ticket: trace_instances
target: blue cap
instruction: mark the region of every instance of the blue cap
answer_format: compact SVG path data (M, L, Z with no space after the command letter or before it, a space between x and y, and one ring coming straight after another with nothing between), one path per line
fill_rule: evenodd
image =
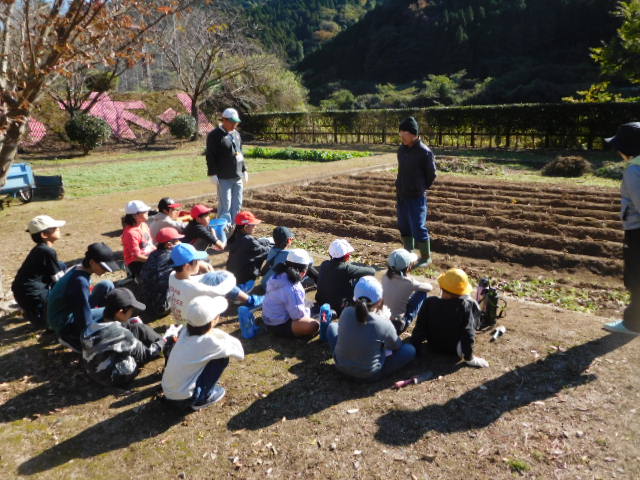
M362 297L367 298L372 303L376 303L383 297L383 291L381 283L373 276L364 276L359 279L354 289L354 300L357 300Z
M201 260L208 259L208 254L204 251L200 251L195 249L191 244L185 243L180 243L174 247L171 251L171 260L175 266L181 266L191 262L195 260Z

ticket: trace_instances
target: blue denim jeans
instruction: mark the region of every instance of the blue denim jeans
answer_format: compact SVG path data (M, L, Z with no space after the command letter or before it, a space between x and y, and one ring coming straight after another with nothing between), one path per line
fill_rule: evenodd
M242 208L243 194L243 179L219 179L217 188L218 196L218 208L217 217L220 218L228 214L232 224L235 223L235 218Z
M115 287L114 283L109 280L103 280L95 284L89 298L89 302L92 309L99 307L104 307L107 294L112 291Z
M423 292L417 291L412 294L408 301L404 317L405 323L405 327L407 327L414 321L417 316L424 301L427 297L427 292Z
M229 358L227 357L222 358L209 361L197 379L195 388L191 399L191 403L202 403L206 402L215 386L229 362Z
M397 199L397 218L398 226L401 236L406 237L411 236L418 242L425 242L429 240L429 232L426 225L428 209L428 204L426 195L415 198L406 198L402 197Z

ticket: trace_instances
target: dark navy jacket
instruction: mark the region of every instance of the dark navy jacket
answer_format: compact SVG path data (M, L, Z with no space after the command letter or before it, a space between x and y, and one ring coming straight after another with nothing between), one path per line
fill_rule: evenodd
M433 152L419 139L413 146L409 147L402 145L399 148L397 153L398 163L398 172L396 182L396 191L398 197L414 198L422 196L430 188L436 177L436 171L435 158Z

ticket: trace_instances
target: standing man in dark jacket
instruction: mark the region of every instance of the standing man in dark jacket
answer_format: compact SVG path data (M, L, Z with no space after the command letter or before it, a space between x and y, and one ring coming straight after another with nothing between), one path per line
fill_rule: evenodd
M212 182L217 185L218 199L218 218L228 215L231 222L241 210L243 197L243 181L248 182L248 172L244 160L240 135L236 128L240 120L238 113L234 108L226 108L222 114L221 125L208 134L207 138L206 155L208 174Z
M397 151L398 171L396 183L398 227L401 235L404 248L410 252L417 246L421 254L416 267L431 264L430 239L428 229L426 225L428 208L427 197L427 191L431 186L436 177L436 169L434 153L419 138L419 125L414 117L408 117L399 125L399 132L402 144Z

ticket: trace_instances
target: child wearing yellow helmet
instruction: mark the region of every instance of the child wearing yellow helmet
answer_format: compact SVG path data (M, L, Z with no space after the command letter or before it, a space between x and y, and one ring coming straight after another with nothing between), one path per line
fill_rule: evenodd
M438 283L442 291L441 297L431 296L425 300L419 313L410 341L419 353L421 344L426 340L430 348L436 352L456 355L465 361L467 365L475 367L489 367L488 363L484 358L476 357L473 353L476 327L480 318L480 310L476 301L469 296L472 287L467 275L462 269L453 268L438 276Z

